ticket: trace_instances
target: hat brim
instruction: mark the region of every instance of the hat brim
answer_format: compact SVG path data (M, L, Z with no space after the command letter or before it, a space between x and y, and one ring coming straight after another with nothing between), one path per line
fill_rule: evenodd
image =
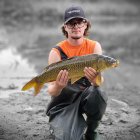
M68 19L64 22L65 24L69 21L76 18L81 18L86 20L87 22L87 19L83 17L79 16L74 16L76 17L72 17Z

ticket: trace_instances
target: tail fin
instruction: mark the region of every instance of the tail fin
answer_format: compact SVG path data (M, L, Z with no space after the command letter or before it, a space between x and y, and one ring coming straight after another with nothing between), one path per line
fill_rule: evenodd
M34 77L33 79L24 85L22 89L23 91L27 90L31 88L34 88L35 91L34 92L35 97L40 91L43 86L43 83L37 83Z

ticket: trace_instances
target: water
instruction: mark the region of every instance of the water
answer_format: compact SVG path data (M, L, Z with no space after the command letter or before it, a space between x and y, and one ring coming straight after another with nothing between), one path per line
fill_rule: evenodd
M21 91L21 88L24 84L26 82L32 77L36 75L38 73L35 70L33 65L29 64L27 60L22 58L19 53L18 55L15 50L14 47L10 47L6 49L1 51L0 54L0 88L0 98L8 98L11 93L17 92Z
M29 65L28 61L26 60L28 59L24 59L19 55L21 54L17 54L14 48L15 47L10 47L6 49L1 51L0 54L0 60L4 60L0 62L1 71L0 72L0 76L5 78L10 77L28 77L34 75L36 73L33 65Z

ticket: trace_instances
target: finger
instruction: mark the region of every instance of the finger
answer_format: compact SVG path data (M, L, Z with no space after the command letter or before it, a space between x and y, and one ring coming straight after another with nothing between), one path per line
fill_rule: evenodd
M93 69L89 67L90 68L85 68L84 71L85 73L88 77L92 78L96 76L96 71Z
M64 69L60 78L60 82L65 83L66 83L66 82L68 78L68 72L65 70Z
M63 70L61 70L58 74L56 80L56 81L60 81L61 78L63 73Z
M90 75L89 74L90 78L92 78L92 81L97 75L97 71L94 69L90 67L89 67L88 71L89 70L88 72Z
M88 68L91 72L96 74L97 73L96 70L91 67Z
M62 76L61 75L61 79L65 84L65 82L68 78L68 72L65 70L64 69Z
M85 77L90 81L92 81L94 78L93 77L88 75L89 74L85 74Z
M69 71L66 71L64 79L64 83L67 84L69 79L68 72Z
M97 75L96 74L97 72L92 68L85 68L85 75L87 79L91 82L94 80Z
M93 75L91 74L96 74L96 70L90 67L85 69L87 70L86 71L90 74Z
M63 82L65 74L64 70L63 70L60 77L59 81L62 82Z

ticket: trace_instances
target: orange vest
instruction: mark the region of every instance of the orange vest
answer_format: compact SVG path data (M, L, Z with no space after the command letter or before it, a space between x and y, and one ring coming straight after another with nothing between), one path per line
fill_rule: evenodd
M89 54L94 53L94 50L96 43L97 42L86 38L84 38L84 40L82 44L78 46L73 46L66 40L62 41L56 45L59 46L68 57L68 58L76 56L80 56ZM57 51L57 52L60 56L60 52L57 50L59 49L53 48L53 50Z

